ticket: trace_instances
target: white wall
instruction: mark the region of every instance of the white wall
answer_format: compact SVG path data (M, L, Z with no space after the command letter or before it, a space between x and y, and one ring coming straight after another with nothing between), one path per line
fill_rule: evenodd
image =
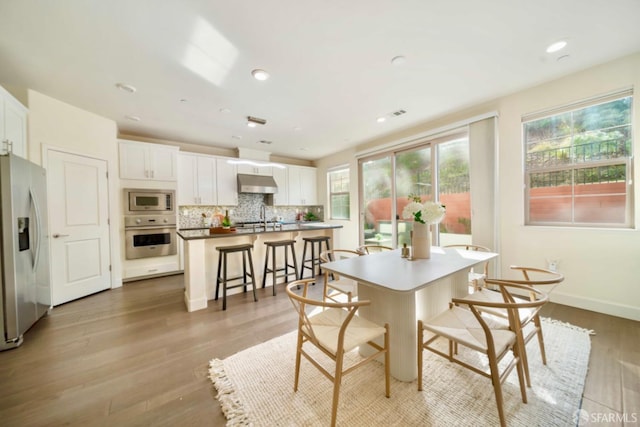
M347 247L353 246L358 237L357 196L358 192L356 152L407 138L491 111L498 111L498 177L498 234L503 278L509 275L509 266L514 264L531 266L546 267L548 258L559 260L558 268L567 278L552 294L551 301L640 321L640 232L636 229L631 230L547 227L524 227L523 156L521 117L525 114L566 104L629 87L640 87L640 53L638 53L507 96L462 111L458 111L420 125L317 161L319 194L327 195L325 174L328 168L347 163L352 167L352 220L345 223L343 244ZM634 153L636 159L640 157L640 93L636 92L633 105ZM636 202L635 224L640 224L640 202ZM640 186L636 184L634 199L640 201ZM634 182L638 182L640 163L636 163Z
M112 287L122 286L120 247L121 210L119 194L117 128L115 122L57 100L32 90L28 90L29 123L28 128L28 155L30 160L42 165L43 146L56 148L73 153L105 160L108 166L109 180L109 210L111 226L110 231L111 246L110 250L112 270L112 276L111 281ZM50 200L50 209L54 206Z
M325 222L344 226L335 233L336 237L336 241L332 242L333 248L351 249L355 249L359 246L358 177L358 165L355 157L356 149L350 149L329 157L323 158L316 162L318 191L318 203L324 206L325 218ZM327 197L327 173L328 169L343 165L348 165L350 172L350 220L333 220L329 219L330 213Z

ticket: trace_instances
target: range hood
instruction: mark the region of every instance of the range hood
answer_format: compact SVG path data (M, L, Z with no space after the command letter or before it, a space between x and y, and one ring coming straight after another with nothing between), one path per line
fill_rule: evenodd
M272 176L263 175L241 174L237 174L238 190L239 193L249 193L272 194L277 193L277 184Z

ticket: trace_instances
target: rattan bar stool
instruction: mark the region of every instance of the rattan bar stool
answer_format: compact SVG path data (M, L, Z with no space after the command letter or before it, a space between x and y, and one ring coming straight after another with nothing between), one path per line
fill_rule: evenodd
M295 281L299 275L297 263L294 245L295 245L295 240L281 240L279 241L269 241L263 242L266 246L264 270L262 281L262 288L266 287L266 277L271 272L272 276L273 295L276 296L276 282L277 278L284 278L284 283L288 283L289 276L293 276ZM280 268L276 268L277 262L276 254L279 247L284 248L284 259L283 266ZM289 251L291 254L292 264L290 264L289 257ZM271 254L271 267L269 267L269 262L270 252ZM289 268L293 268L293 271L289 272ZM277 272L284 272L278 276Z
M255 274L253 264L252 254L253 244L241 244L239 245L219 247L216 248L219 252L218 266L216 284L215 300L218 300L219 290L221 283L223 290L223 310L226 310L226 304L227 290L238 287L243 287L245 293L247 289L247 285L251 285L253 293L254 301L257 301L256 291ZM227 256L233 253L240 253L242 257L242 266L243 270L242 275L232 277L228 277L228 269ZM241 280L241 283L234 284L230 286L227 282ZM250 273L247 270L247 263L249 268ZM248 277L252 280L247 281Z

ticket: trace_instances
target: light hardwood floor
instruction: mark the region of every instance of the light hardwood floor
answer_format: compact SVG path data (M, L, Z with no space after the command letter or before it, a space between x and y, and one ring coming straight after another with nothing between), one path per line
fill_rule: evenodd
M281 284L276 297L272 296L270 288L260 289L256 304L248 294L229 297L227 311L221 311L221 302L211 301L207 309L191 313L186 312L183 300L183 275L131 282L118 289L107 291L57 307L28 331L21 347L0 353L0 426L223 426L225 421L215 397L215 391L207 377L208 361L214 357L224 358L246 348L295 329L297 318ZM597 331L592 338L592 350L583 406L587 411L640 417L640 323L555 304L547 304L544 315ZM318 285L314 287L319 294L322 288ZM621 421L608 425L623 425Z

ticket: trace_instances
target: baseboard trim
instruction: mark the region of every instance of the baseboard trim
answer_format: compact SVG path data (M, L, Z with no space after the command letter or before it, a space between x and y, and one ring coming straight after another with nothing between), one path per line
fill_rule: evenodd
M640 321L640 307L636 307L628 305L620 304L607 301L567 294L555 291L551 293L550 298L551 302L583 309L605 314L637 321Z

